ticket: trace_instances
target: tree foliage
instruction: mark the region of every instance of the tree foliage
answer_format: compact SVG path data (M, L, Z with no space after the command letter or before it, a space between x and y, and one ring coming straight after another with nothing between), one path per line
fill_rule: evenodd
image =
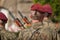
M60 20L60 0L33 0L34 3L39 3L43 5L48 3L52 6L53 12L54 18L53 16L51 20L54 22L59 22Z

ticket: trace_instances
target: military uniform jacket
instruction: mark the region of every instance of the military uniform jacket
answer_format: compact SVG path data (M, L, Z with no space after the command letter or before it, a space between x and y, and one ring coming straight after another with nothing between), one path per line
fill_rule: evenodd
M39 22L34 24L33 23L31 28L20 31L19 35L17 39L18 40L56 40L56 33L54 25L52 22L44 21L43 20L43 24Z
M15 40L16 38L16 34L12 32L9 32L3 29L1 30L0 31L0 40Z

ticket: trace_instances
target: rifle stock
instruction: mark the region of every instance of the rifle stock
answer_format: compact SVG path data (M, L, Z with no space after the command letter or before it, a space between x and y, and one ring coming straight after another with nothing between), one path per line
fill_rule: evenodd
M21 21L17 18L16 19L16 23L20 26L22 26L25 30L25 28Z

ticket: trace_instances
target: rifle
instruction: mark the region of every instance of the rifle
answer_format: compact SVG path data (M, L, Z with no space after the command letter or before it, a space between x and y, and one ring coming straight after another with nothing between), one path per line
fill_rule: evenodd
M29 24L31 24L26 16L23 16L21 12L19 10L18 12L19 14L22 18L24 22L24 23Z
M14 15L10 12L9 11L10 16L14 19L14 21L19 27L23 27L25 29L24 25L23 25L19 19L14 17Z

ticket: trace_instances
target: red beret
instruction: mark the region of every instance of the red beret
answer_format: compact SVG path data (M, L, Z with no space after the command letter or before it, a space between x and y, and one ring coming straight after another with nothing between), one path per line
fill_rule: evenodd
M52 14L52 9L50 5L51 4L45 4L43 7L44 12L46 12L50 14L51 16Z
M6 16L1 12L0 13L0 20L2 20L6 23L7 23L7 19L8 20Z
M36 10L42 12L44 12L41 4L34 4L31 6L31 10L35 11Z

